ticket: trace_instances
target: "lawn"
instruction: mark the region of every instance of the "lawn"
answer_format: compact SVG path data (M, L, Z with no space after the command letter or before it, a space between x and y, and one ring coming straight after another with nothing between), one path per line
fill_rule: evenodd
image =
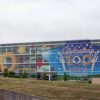
M97 85L86 83L73 82L67 81L66 82L62 81L50 81L52 82L39 80L31 79L26 79L16 78L18 79L14 78L0 78L0 88L3 89L14 91L16 91L22 93L31 95L43 98L45 100L74 100L72 99L77 100L100 100L100 85Z

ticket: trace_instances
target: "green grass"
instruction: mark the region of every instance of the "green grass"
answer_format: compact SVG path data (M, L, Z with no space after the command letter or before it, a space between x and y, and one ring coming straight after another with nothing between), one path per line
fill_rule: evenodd
M66 81L67 82L61 81L50 81L52 82L39 80L31 79L24 79L18 78L20 79L10 78L0 78L0 88L3 89L14 91L35 96L38 96L46 100L74 100L72 99L77 100L100 100L100 85L89 84L87 83L82 83Z

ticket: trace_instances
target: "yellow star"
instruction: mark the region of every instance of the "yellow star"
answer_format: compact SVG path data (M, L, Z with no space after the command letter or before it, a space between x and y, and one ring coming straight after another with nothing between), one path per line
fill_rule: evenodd
M17 51L21 54L25 53L25 46L22 45L21 47L20 45Z

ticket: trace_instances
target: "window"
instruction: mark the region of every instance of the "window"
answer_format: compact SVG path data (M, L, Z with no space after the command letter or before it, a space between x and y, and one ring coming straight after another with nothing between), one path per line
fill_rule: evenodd
M6 48L4 47L1 48L2 53L6 52Z
M27 47L25 47L25 50L26 54L30 54L30 49L27 45Z
M32 56L30 58L30 62L32 63L36 63L36 57Z
M11 47L7 47L6 50L8 52L12 52L12 48Z
M30 56L24 56L23 58L23 62L27 63L28 62L29 64L30 60Z
M18 47L14 47L12 48L13 50L14 55L15 54L19 54L18 51Z

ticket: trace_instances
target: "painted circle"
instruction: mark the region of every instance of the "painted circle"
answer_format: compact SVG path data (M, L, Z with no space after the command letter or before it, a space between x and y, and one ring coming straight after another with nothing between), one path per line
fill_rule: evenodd
M87 65L91 64L92 60L91 56L87 54L86 53L83 57L83 62L84 66L88 66Z
M11 52L6 52L2 54L1 61L2 65L1 63L1 69L3 72L5 68L4 63L4 59L8 57L11 58L12 62L12 63L10 68L8 68L9 71L13 71L15 69L16 65L15 66L16 60L16 56Z
M78 64L81 62L81 58L78 56L74 56L73 61L73 63Z

